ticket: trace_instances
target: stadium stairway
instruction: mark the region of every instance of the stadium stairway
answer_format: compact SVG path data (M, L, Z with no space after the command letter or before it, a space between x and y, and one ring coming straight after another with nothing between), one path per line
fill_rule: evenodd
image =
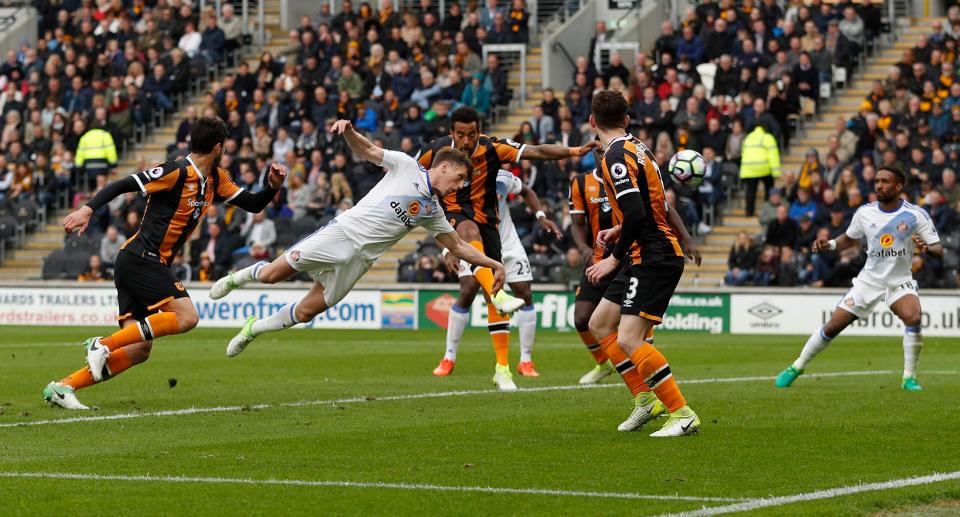
M848 120L857 113L860 105L871 89L874 81L885 80L890 67L900 61L904 50L912 49L916 44L920 35L929 33L934 18L920 18L911 20L910 26L900 27L898 38L892 45L888 45L866 60L865 67L851 78L850 84L834 94L829 103L823 106L812 122L806 122L803 131L793 138L789 151L782 156L782 169L799 173L807 151L811 148L819 150L821 161L825 160L828 137L835 132L834 125L838 116ZM680 284L684 287L714 287L722 284L727 270L727 256L738 232L745 231L752 236L760 234L764 231L757 217L745 217L744 196L738 196L732 203L722 218L721 224L715 225L699 246L703 256L703 264L699 269L689 265ZM762 187L758 189L757 208L764 202Z
M7 251L7 258L0 268L0 281L14 281L41 278L44 258L52 251L64 248L64 234L60 221L71 210L55 210L48 214L48 225L29 236L28 240L19 248ZM152 164L165 161L167 145L174 143L176 132L186 110L182 110L166 116L164 125L150 133L144 142L130 146L127 153L119 162L116 174L110 180L130 174ZM264 13L267 41L263 51L270 51L276 56L282 53L287 47L287 32L280 27L280 0L264 0ZM254 71L259 62L260 54L254 45L248 49L245 59ZM197 95L188 95L184 105L193 105L199 112L202 106L201 99L206 90L201 88ZM256 23L255 15L251 20L251 25Z
M508 114L499 118L491 128L486 129L483 133L501 138L513 138L522 123L532 117L532 107L542 101L541 66L542 60L541 47L531 45L528 49L526 68L527 82L527 94L526 103L522 104L518 100L511 106ZM425 239L428 235L421 229L416 229L406 236L378 260L361 280L359 285L378 285L395 282L400 262L404 257L416 250L418 241ZM521 79L517 69L511 69L508 78L508 83L514 94L514 98L518 99L521 86Z

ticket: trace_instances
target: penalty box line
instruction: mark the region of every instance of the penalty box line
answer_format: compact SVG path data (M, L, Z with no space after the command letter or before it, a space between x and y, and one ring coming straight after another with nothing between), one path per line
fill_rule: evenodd
M29 426L58 425L76 423L134 419L152 417L161 417L285 408L290 408L376 402L400 401L482 395L500 394L511 396L528 393L616 388L622 388L622 383L590 385L567 385L526 388L511 392L503 392L496 389L462 390L387 396L362 396L338 399L318 400L305 400L283 403L264 403L260 404L188 408L147 412L133 412L108 415L82 416L52 419L0 423L0 429ZM762 381L773 381L776 376L745 376L741 377L694 379L677 381L682 385L713 384ZM898 372L890 370L831 372L803 375L807 378L825 378L859 376L891 375ZM926 371L925 374L955 374L960 372L947 370L941 371Z
M895 479L883 482L865 483L785 496L752 499L738 503L712 507L706 507L696 510L663 515L659 517L711 517L717 515L781 506L797 503L822 500L860 493L891 490L924 485L960 479L960 471L943 473L935 473L923 476Z
M537 488L520 488L477 486L453 486L417 483L372 482L283 479L265 479L171 476L135 475L112 475L48 472L0 472L0 478L50 479L57 480L110 481L238 485L314 487L325 488L388 489L415 491L464 492L495 494L560 496L590 498L640 500L698 502L746 502L747 500L738 498L643 494L626 492L604 492Z

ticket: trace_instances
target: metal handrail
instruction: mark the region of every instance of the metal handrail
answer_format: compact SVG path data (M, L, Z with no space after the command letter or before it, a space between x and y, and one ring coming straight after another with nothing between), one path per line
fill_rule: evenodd
M562 42L556 41L552 44L551 49L555 51L560 51L571 66L572 68L576 68L576 64L574 59L566 48Z

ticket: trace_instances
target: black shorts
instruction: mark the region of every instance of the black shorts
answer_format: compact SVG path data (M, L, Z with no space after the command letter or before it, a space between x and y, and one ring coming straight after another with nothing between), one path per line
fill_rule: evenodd
M575 303L586 302L594 305L598 305L615 277L619 272L615 271L604 278L596 286L586 278L586 267L581 276L575 295ZM587 264L588 267L593 264Z
M458 225L466 221L471 221L478 227L484 249L484 254L488 257L502 263L502 249L499 231L496 226L486 223L478 223L460 212L451 212L446 214L449 221L455 230Z
M151 314L158 312L160 306L172 300L189 296L185 288L174 276L170 268L155 260L142 257L123 249L117 255L114 267L114 278L117 291L119 322L129 318L142 320Z
M611 283L603 298L621 305L621 314L639 315L657 324L661 323L664 314L682 276L684 266L683 257L677 257L676 261L658 264L649 264L643 263L624 267Z

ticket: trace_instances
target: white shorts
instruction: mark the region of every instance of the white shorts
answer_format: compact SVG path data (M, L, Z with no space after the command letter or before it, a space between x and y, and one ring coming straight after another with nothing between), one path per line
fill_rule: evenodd
M876 305L882 298L888 307L905 296L912 295L918 296L917 285L913 279L892 287L881 287L863 282L858 278L854 278L852 287L843 297L837 307L845 310L862 319L867 318L873 311Z
M526 253L522 245L518 243L514 246L510 246L502 250L502 258L505 269L506 283L533 282L532 270ZM461 260L460 270L457 276L462 277L471 276L469 265L466 261Z
M362 257L361 248L345 234L340 226L333 222L292 246L284 255L287 261L295 270L306 272L317 282L324 286L324 299L327 307L331 307L344 298L376 260Z

